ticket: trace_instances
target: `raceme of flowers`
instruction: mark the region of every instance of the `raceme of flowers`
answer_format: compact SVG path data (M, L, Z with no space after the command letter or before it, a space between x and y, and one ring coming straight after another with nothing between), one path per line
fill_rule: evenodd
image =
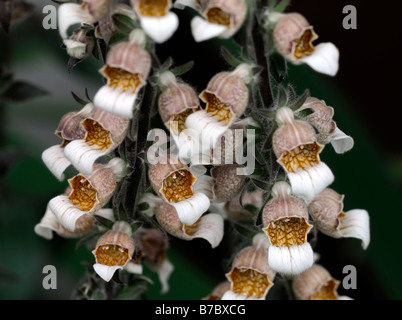
M81 109L64 114L55 132L61 143L43 151L42 158L45 165L60 182L64 181L66 173L75 170L76 174L70 177L65 192L50 199L42 219L35 227L35 233L47 239L53 239L53 233L65 238L81 238L94 234L97 240L92 244L93 270L104 282L111 282L117 271L140 275L144 264L157 273L164 293L169 291L169 278L175 268L167 256L170 236L187 242L199 237L208 242L212 250L220 245L225 235L224 224L239 223L251 218L262 223L254 225L254 232L241 249L237 248L224 280L205 299L267 299L278 275L292 278L293 291L297 299L348 299L337 294L338 282L318 263L308 236L313 228L333 238L353 237L361 240L365 250L370 242L369 217L367 211L361 209L343 210L343 196L330 188L336 176L319 155L329 143L338 155L353 149L354 139L339 129L333 117L336 109L326 105L325 101L314 97L304 97L298 105L273 103L269 111L274 130L269 140L280 177L269 182L267 188L248 188L256 173L247 175L239 173L244 164L221 157L218 164L211 159L220 152L232 155L237 146L229 139L221 140L224 135L233 137L236 129L244 132L251 127L265 131L254 112L255 102L252 89L260 85L256 62L247 59L214 75L200 93L191 84L183 81L174 69L155 67L153 45L170 40L179 26L179 16L172 10L190 8L196 12L190 27L196 43L216 37L224 39L233 37L244 25L247 15L256 4L242 0L216 0L202 1L180 0L132 0L125 5L111 0L88 0L81 3L64 3L59 6L59 31L68 55L79 60L89 57L100 38L108 47L100 74L106 83L98 89L92 101L86 101ZM155 162L142 158L138 161L146 162L146 173L150 186L140 194L125 195L135 198L138 205L132 217L116 212L113 200L122 185L136 174L129 162L129 154L121 152L128 138L137 139L131 128L139 113L151 111L151 106L142 107L145 89L150 87L157 92L156 111L171 139L171 145L166 147L166 141L159 141L159 151L170 151ZM260 27L271 34L273 49L288 62L296 65L305 63L316 71L332 76L338 72L339 50L331 43L311 44L318 36L304 17L297 13L286 13L264 8ZM134 26L124 39L108 44L118 29L112 17L117 14L127 16Z

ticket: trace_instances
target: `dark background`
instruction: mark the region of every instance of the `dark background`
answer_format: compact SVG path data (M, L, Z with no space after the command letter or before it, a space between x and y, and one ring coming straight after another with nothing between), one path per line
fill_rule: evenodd
M302 13L313 26L319 37L316 42L332 42L340 49L340 70L334 78L316 73L306 66L290 66L286 81L294 86L300 95L307 87L313 96L324 100L335 109L335 119L340 129L355 138L355 148L343 155L338 155L328 146L320 158L330 166L336 178L332 188L345 195L345 210L359 208L368 210L371 221L371 244L365 252L357 239L333 239L319 234L315 251L320 254L320 261L339 281L345 276L342 272L344 265L354 265L357 270L357 290L345 290L340 286L340 293L356 299L402 299L402 289L400 235L402 204L402 170L400 84L401 64L400 60L402 4L396 1L382 3L370 1L341 1L293 0L287 11ZM40 8L51 1L30 1L39 7L34 15L13 25L8 37L0 31L1 39L0 51L16 78L31 81L49 91L50 95L22 103L8 103L2 118L5 137L2 148L22 151L27 155L15 163L2 181L0 212L0 299L68 299L74 286L84 273L82 260L92 262L92 255L83 247L75 248L76 242L55 237L51 242L34 235L33 227L41 219L48 200L64 191L65 184L56 181L40 161L40 154L44 149L59 142L53 133L63 113L80 108L71 97L71 90L83 97L86 87L92 97L103 81L97 70L102 66L98 60L89 59L81 63L69 74L66 69L67 55L60 47L61 41L56 30L44 30L41 24L43 16ZM226 240L216 249L212 250L201 240L186 242L172 239L168 255L176 266L170 282L171 290L167 296L159 296L159 284L153 273L146 269L146 274L155 279L155 285L150 286L150 299L199 299L207 295L224 276L231 254L227 250L232 239ZM162 59L172 56L176 66L194 60L194 68L182 77L201 91L215 73L228 68L219 53L219 40L195 44L189 31L190 11L176 11L180 19L180 27L173 38L166 43L157 47L157 53ZM42 288L42 267L47 264L55 265L58 271L58 290L47 291ZM357 10L357 30L345 30L341 24L345 15L341 12L345 5L354 5ZM272 297L281 298L283 293L279 288L272 291Z

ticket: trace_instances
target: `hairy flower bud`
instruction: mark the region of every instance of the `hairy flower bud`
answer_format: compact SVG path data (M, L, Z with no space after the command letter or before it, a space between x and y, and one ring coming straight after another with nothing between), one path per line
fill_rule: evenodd
M213 202L226 202L230 200L234 197L241 192L245 184L246 176L237 174L237 169L244 166L237 165L226 165L222 166L216 166L211 169L211 175L213 179Z
M273 198L265 205L262 215L263 221L263 230L267 235L271 244L268 250L269 257L268 262L271 268L278 272L286 274L297 274L302 272L311 267L313 263L313 252L311 247L307 240L307 235L312 226L308 222L308 210L304 201L291 195L291 187L285 182L276 182L272 189Z
M253 239L253 245L243 249L237 253L233 261L231 271L225 275L231 283L231 290L226 292L223 296L221 300L238 299L256 299L263 300L272 286L276 273L272 270L268 264L268 255L267 248L269 244L265 235L263 234L257 234Z
M95 250L91 251L95 257L96 262L93 266L97 274L104 280L108 282L112 278L114 273L119 269L123 269L131 260L135 250L135 244L131 234L131 227L127 222L119 221L114 224L112 229L104 234L98 239Z
M369 216L367 210L356 209L345 212L343 210L343 202L344 196L339 194L331 189L327 188L313 199L309 206L311 215L318 230L327 235L334 238L349 237L361 239L363 248L367 250L370 240L370 235Z
M273 34L275 46L279 53L292 63L297 65L303 63L307 64L316 71L333 76L337 73L339 65L339 50L331 43L321 43L315 47L312 43L318 37L313 28L302 15L295 13L284 14L272 13L271 21L275 21L275 25Z
M277 111L276 120L279 126L273 136L273 149L279 163L286 171L292 187L292 193L303 198L308 202L312 200L314 196L324 190L334 179L332 172L326 164L320 161L319 154L324 147L317 143L315 130L307 121L295 120L292 110L287 107L282 107Z
M148 52L143 48L145 40L145 36L141 30L136 29L131 32L129 42L120 42L112 46L108 53L105 66L100 71L103 76L107 78L107 84L99 89L94 98L94 102L95 106L110 113L131 119L133 115L133 107L139 91L145 84L149 74L151 66L151 58Z

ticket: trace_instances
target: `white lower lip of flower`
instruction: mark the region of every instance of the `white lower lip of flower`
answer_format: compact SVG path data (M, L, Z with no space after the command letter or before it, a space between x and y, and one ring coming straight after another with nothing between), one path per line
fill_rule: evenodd
M115 89L107 85L103 85L97 92L94 98L94 104L96 107L112 114L124 117L128 119L132 119L133 115L133 107L138 93L134 93L124 92L118 89ZM138 92L139 88L138 87L137 92Z
M198 147L198 153L202 153L207 152L214 148L217 141L223 135L230 125L231 124L226 125L219 122L216 118L211 116L203 110L200 110L189 115L186 120L186 127L199 133L200 143Z
M57 196L49 201L49 208L55 215L61 225L72 232L76 231L75 230L76 221L82 216L90 212L82 211L72 204L68 197L64 195L59 195L61 196Z
M229 29L225 26L208 22L208 21L198 16L197 16L192 19L191 24L192 34L196 42L200 42L211 39L220 35L227 31Z
M183 9L187 6L197 10L198 6L197 1L193 0L176 0L173 5L173 7L179 9Z
M299 274L310 268L314 262L314 258L313 251L310 244L307 242L301 245L295 245L288 247L284 246L280 247L273 246L271 245L268 250L268 263L271 268L276 272L285 274L294 275Z
M63 181L65 177L64 172L71 164L70 160L66 159L64 152L64 148L59 145L55 145L45 150L42 154L42 160L46 166L51 172L59 181Z
M182 201L175 203L171 203L172 206L174 206L177 212L179 219L183 224L188 225L192 225L201 217L203 213L207 211L210 205L210 200L204 193L198 192L200 193L195 193L192 197Z
M82 8L81 4L73 3L66 3L59 6L58 11L58 27L60 35L64 39L68 38L67 32L69 27L75 24L80 24L82 23L91 24L95 23L95 20L89 13L85 8Z
M73 166L80 172L85 175L89 175L92 174L94 164L96 160L102 156L107 155L108 151L99 150L96 145L90 146L83 140L74 140L67 145L64 152L66 157L70 160Z
M113 210L112 208L101 208L95 213L94 214L98 216L100 216L111 221L115 221Z
M134 274L142 274L143 272L143 268L142 264L135 263L131 261L130 260L124 268L127 272Z
M354 300L354 299L348 296L338 296L338 299L336 300Z
M248 297L244 294L237 294L232 291L233 290L229 290L225 292L221 298L221 300L265 300L265 297L260 298L256 298L251 296L247 298Z
M353 148L354 144L354 139L351 137L347 135L338 128L336 128L334 132L331 136L331 144L333 147L336 153L341 154L346 152Z
M176 14L172 12L168 12L165 16L161 17L147 17L141 16L140 19L141 26L145 33L150 37L157 43L162 43L168 40L174 33L177 29L179 24L179 20Z
M197 238L201 238L206 240L210 243L212 248L216 248L219 245L223 238L224 228L224 222L222 216L216 213L209 213L202 217L197 224L197 230L191 235L187 235L192 239Z
M337 74L339 67L339 50L334 44L330 43L321 43L314 48L314 52L309 56L299 59L300 62L308 64L311 68L318 72L331 76L335 76Z
M339 225L337 229L339 233L342 237L351 237L356 238L361 240L363 249L367 249L370 242L370 234L369 215L367 211L362 209L356 209L345 212L343 216L339 218Z
M288 175L292 189L292 193L297 196L304 198L307 202L311 202L314 197L321 192L334 181L334 176L332 172L328 166L324 162L320 162L313 166L309 166L304 170L300 169L294 173L288 171Z
M93 267L95 271L104 281L109 282L112 278L115 272L119 269L123 269L123 267L121 266L108 266L97 263L93 265Z
M199 168L206 168L202 166L196 166L193 170L193 166L191 169L192 174L198 178L197 179L195 183L194 182L193 189L194 193L199 193L199 192L204 194L210 199L212 199L213 195L212 189L213 187L213 179L212 177L207 175L199 176L198 177L194 174L194 170L196 169L198 170L202 170Z
M85 44L81 42L69 39L67 39L63 40L63 42L66 47L66 50L69 56L70 56L77 59L83 59L86 55L86 48L87 50L86 44Z
M54 214L49 208L49 206L47 206L45 213L43 217L39 223L35 225L34 230L36 234L50 241L53 237L53 231L57 231L58 230L60 226L59 222Z
M169 286L168 281L172 272L174 271L174 267L172 263L166 258L165 258L162 263L156 271L158 273L158 277L162 287L161 290L161 294L166 294L169 290Z

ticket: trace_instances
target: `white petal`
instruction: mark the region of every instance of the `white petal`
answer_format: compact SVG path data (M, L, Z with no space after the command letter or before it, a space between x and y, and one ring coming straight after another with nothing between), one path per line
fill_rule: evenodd
M62 226L71 231L74 232L75 230L76 221L83 215L89 212L82 211L72 204L68 197L63 195L59 195L61 196L57 196L49 201L49 208L55 215L59 221Z
M87 52L87 45L81 42L69 39L66 39L62 41L66 47L66 50L69 56L70 56L77 59L81 59L85 57Z
M351 137L347 135L338 128L336 128L334 132L331 136L331 143L336 153L341 154L348 151L353 148L354 143L354 139Z
M197 222L195 232L188 236L192 239L197 238L201 238L207 240L211 245L213 249L218 246L222 240L224 232L224 222L222 216L216 213L209 213L202 217L198 223Z
M310 244L307 242L301 245L295 245L288 247L284 246L280 247L273 246L271 245L268 250L268 264L274 271L285 274L294 275L299 274L310 268L314 262L314 258L313 251Z
M42 156L42 160L46 166L51 172L59 181L63 181L65 177L63 173L67 167L71 166L71 162L65 157L64 150L60 145L55 145L43 151Z
M363 249L367 249L370 242L370 228L369 215L366 210L359 209L355 209L344 212L344 215L338 218L339 220L339 225L337 229L342 237L351 237L356 238L361 240L362 242Z
M96 20L91 16L87 10L82 8L80 4L72 3L66 3L59 6L58 11L58 27L60 35L64 39L68 38L67 32L69 27L75 24L82 24L80 23L93 24Z
M174 206L177 212L179 219L183 224L187 225L191 225L195 223L202 215L202 214L208 210L210 203L210 199L203 193L195 193L192 197L182 201L175 203L171 203L172 206Z
M221 298L221 300L265 300L265 297L259 298L258 299L254 297L248 297L244 294L237 294L232 291L233 290L229 290L225 292Z
M112 208L101 208L95 213L93 214L99 216L100 216L106 219L111 221L115 221L114 213Z
M107 151L103 151L98 149L97 145L90 146L83 140L75 140L71 142L66 146L64 151L65 155L71 162L74 167L81 173L85 175L89 175L92 174L93 166L96 160L102 156L108 153Z
M104 281L109 282L112 278L114 274L118 269L122 269L122 266L108 266L97 263L93 265L93 267L95 271Z
M143 203L147 203L149 207L145 210L142 210L141 213L146 215L146 216L150 217L154 216L154 210L157 205L162 201L164 201L159 197L157 196L152 193L147 192L142 195L139 201L139 204Z
M339 296L337 300L354 300L354 299L348 296Z
M59 230L60 226L60 224L53 212L49 209L49 206L47 206L45 213L43 217L39 223L35 225L34 230L37 235L41 236L46 239L51 240L53 237L53 231L55 231Z
M135 263L131 261L130 260L124 268L124 270L128 271L129 273L136 274L142 274L143 272L143 268L142 264Z
M161 291L162 294L167 293L169 290L169 286L168 281L172 272L174 271L174 267L172 263L166 258L165 258L162 263L157 270L156 270L158 274L159 280L161 283L162 288Z
M217 141L223 135L230 125L230 123L226 125L218 121L217 118L211 116L203 110L200 110L189 115L186 119L186 127L190 130L192 129L199 133L200 141L200 145L197 153L204 153L214 148Z
M168 40L174 33L177 29L179 24L179 20L176 14L172 12L168 12L165 16L161 17L147 17L141 16L140 19L141 26L146 34L153 39L156 43L162 43Z
M173 7L179 9L183 9L187 6L197 10L199 7L199 6L196 0L176 0L174 3Z
M288 175L291 185L292 189L292 193L297 196L304 198L308 203L311 202L314 197L321 192L334 181L334 177L332 172L328 166L324 162L319 162L318 164L309 167L305 170L300 169L294 173L288 171Z
M94 103L96 107L112 114L124 117L130 120L133 116L133 108L137 95L136 93L121 92L123 91L116 89L106 85L99 89L95 95L94 99ZM139 89L138 87L137 93Z
M206 195L209 199L212 199L213 195L212 191L213 185L213 178L210 176L204 175L199 177L198 177L196 181L193 186L193 189L194 193L202 193Z
M321 43L315 47L313 54L304 58L300 59L300 61L305 63L309 65L313 69L318 72L332 76L335 76L338 71L339 65L339 50L334 44L330 43Z
M199 16L197 16L192 19L191 24L192 34L196 42L200 42L211 39L220 35L224 33L224 32L228 30L229 29L225 26L213 23L211 23L204 19Z

